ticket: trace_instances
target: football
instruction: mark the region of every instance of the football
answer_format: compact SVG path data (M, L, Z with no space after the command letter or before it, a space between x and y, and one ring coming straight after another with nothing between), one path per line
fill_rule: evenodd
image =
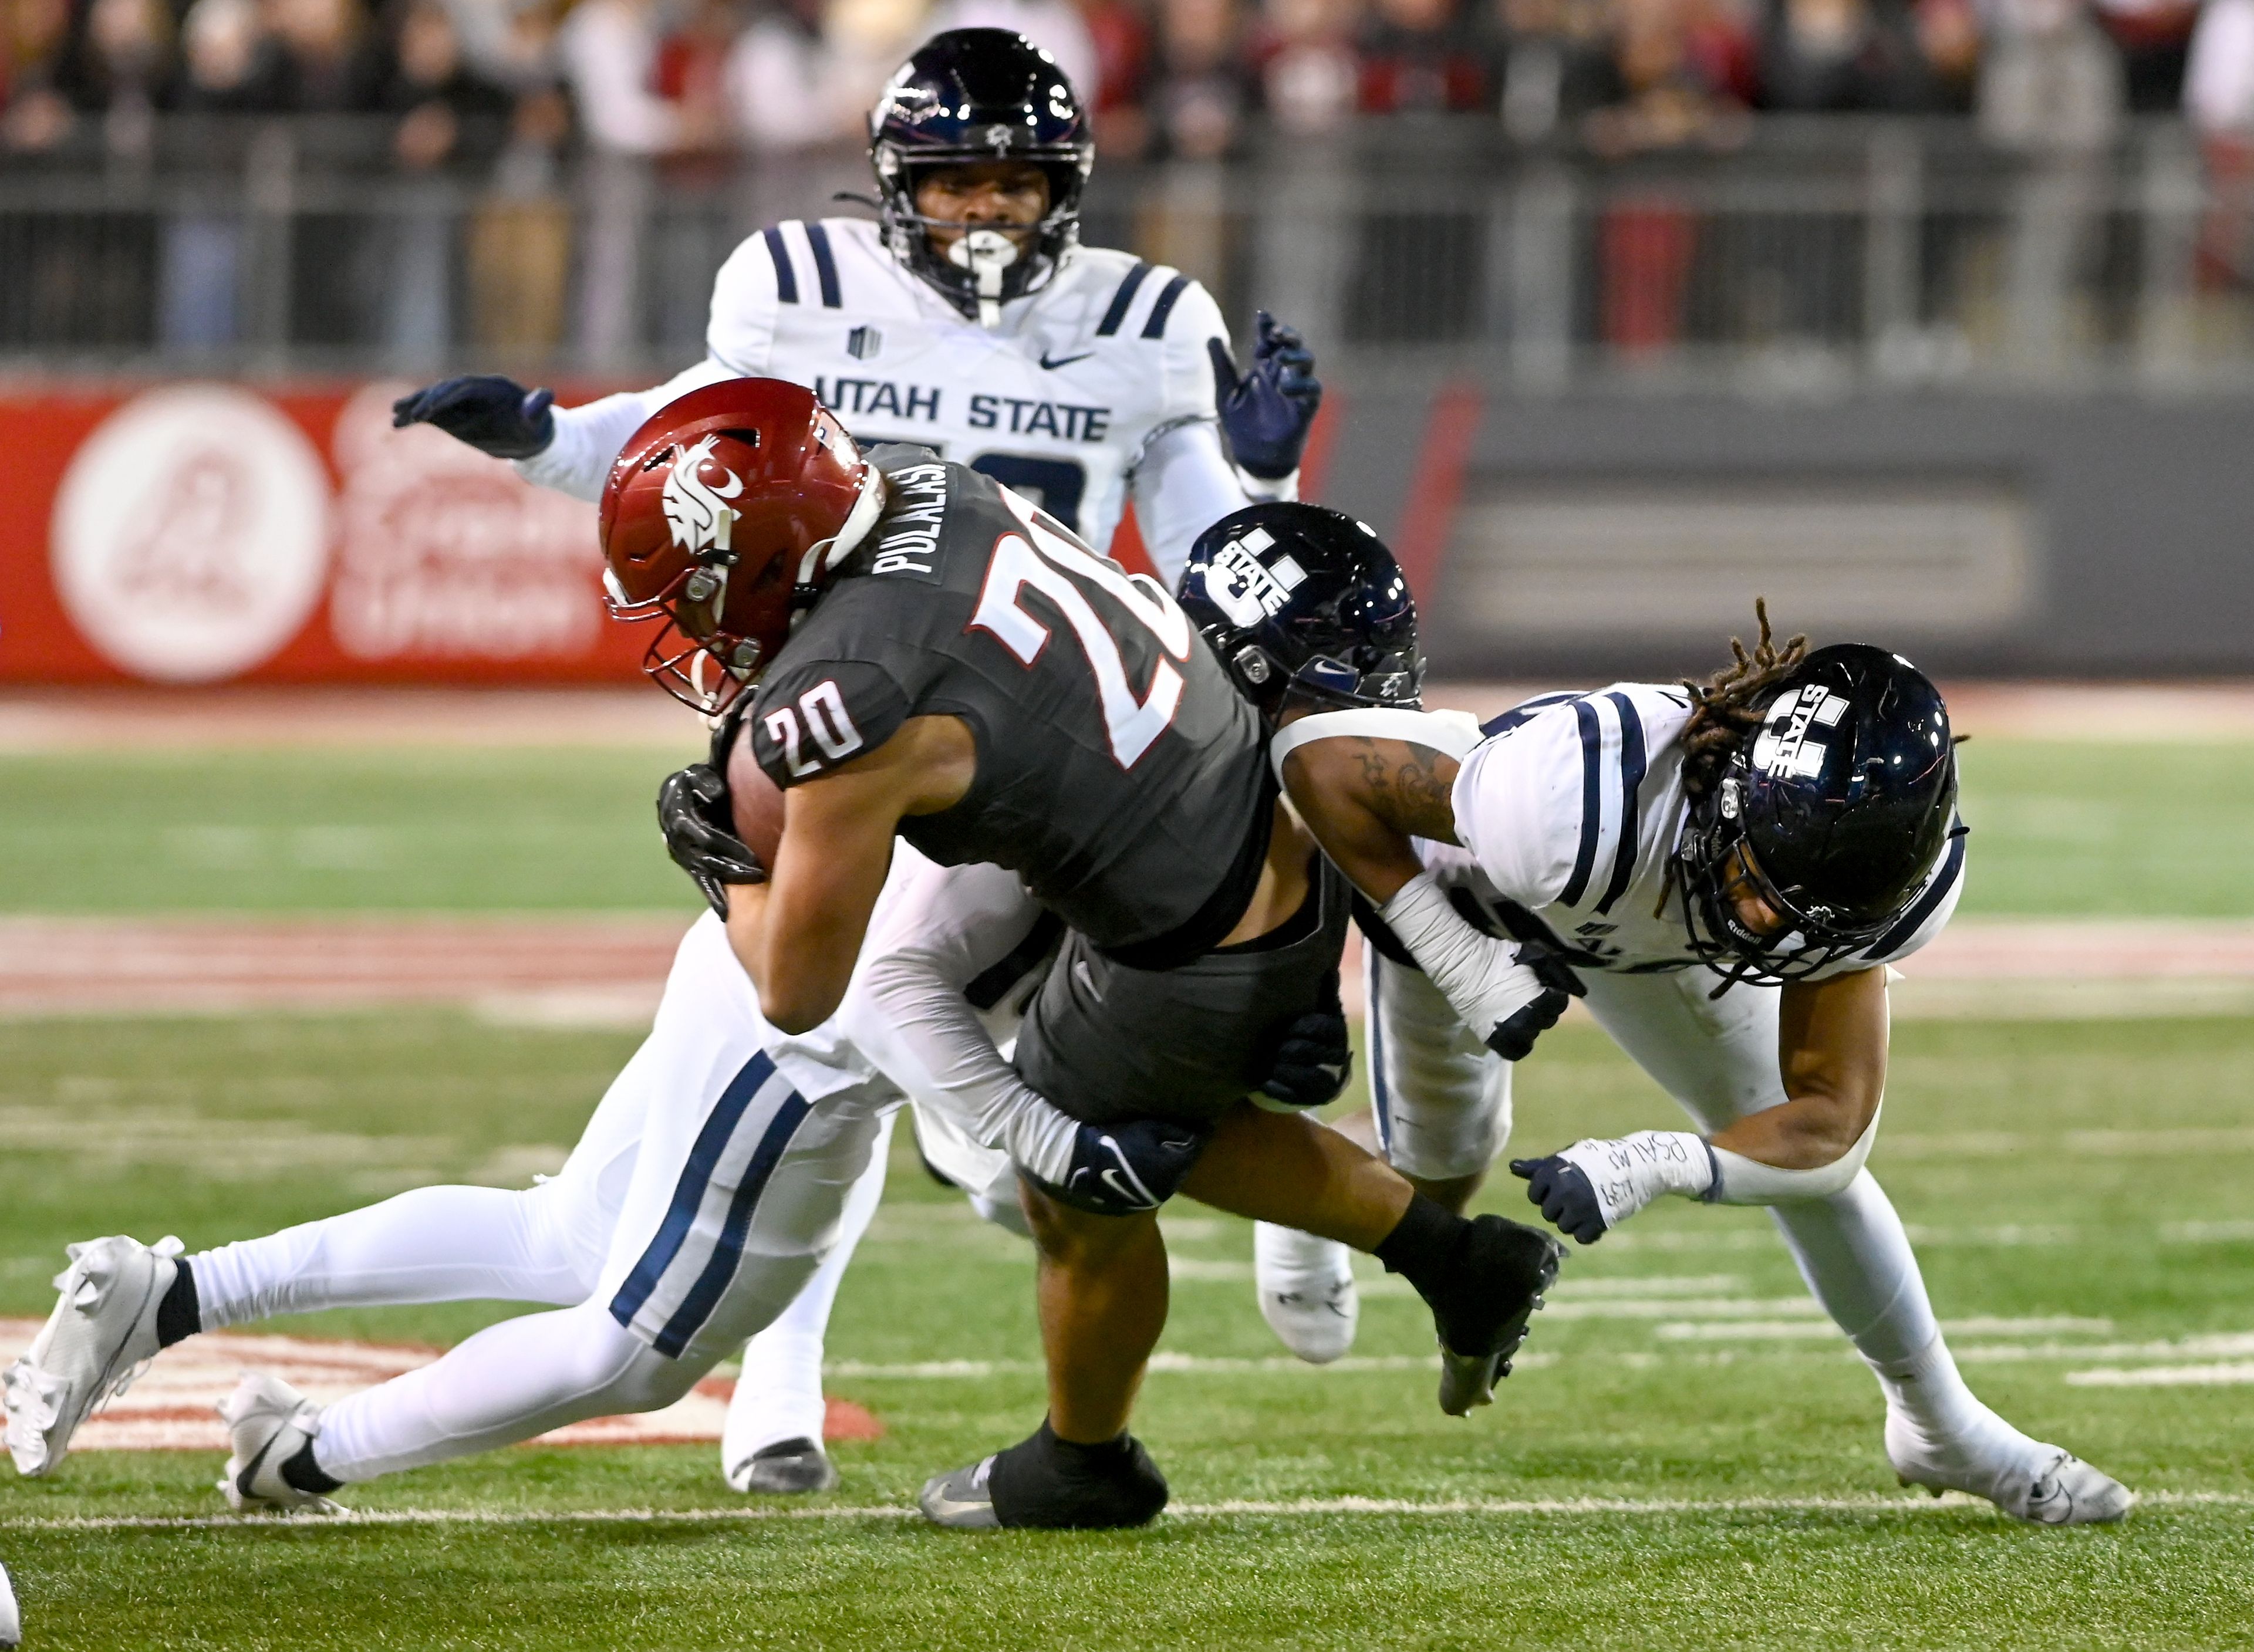
M738 837L752 849L763 865L773 867L783 829L784 800L782 792L759 765L752 752L751 729L747 719L740 727L728 760L725 778L730 794L734 828Z

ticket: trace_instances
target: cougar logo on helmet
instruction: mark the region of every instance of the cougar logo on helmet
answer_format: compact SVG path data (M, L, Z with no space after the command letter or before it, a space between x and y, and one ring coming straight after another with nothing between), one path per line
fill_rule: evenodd
M675 544L700 559L708 550L728 552L736 512L723 502L738 496L744 489L743 480L711 458L718 435L709 435L683 450L672 466L663 487L662 508ZM718 486L707 483L699 472L709 461L724 480Z

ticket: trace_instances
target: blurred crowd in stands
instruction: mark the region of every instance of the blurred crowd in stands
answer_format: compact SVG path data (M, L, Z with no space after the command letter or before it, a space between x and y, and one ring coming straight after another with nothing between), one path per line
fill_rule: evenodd
M489 165L508 153L554 153L576 142L596 152L655 158L797 150L852 144L876 90L907 50L937 28L978 24L1016 27L1051 49L1094 107L1106 158L1208 158L1231 154L1263 127L1305 140L1362 120L1443 112L1490 117L1516 142L1582 144L1601 155L1732 142L1755 111L1971 114L2006 146L2083 149L2105 141L2127 115L2184 110L2212 143L2254 134L2254 0L0 0L0 153L36 153L98 126L113 152L146 144L159 112L354 114L389 118L393 160L406 171Z

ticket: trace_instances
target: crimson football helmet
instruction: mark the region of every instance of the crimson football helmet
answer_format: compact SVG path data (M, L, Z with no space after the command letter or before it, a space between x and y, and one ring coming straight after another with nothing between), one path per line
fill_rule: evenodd
M635 431L612 465L600 503L599 529L610 611L619 620L666 622L645 654L644 668L669 694L708 715L716 714L765 670L837 565L874 525L882 499L880 478L836 419L805 387L773 379L739 378L701 388L668 404Z

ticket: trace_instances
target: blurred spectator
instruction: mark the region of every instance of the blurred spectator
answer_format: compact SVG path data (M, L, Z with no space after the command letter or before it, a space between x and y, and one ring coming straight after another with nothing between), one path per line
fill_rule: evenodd
M1777 110L1911 112L1939 107L1946 97L1922 48L1915 14L1905 0L1767 0L1760 44L1760 103Z
M1238 20L1231 0L1159 0L1158 74L1151 99L1155 140L1172 156L1192 160L1219 159L1235 146L1246 110L1246 89L1237 65Z
M1741 88L1748 78L1747 48L1741 38L1730 32L1726 19L1688 0L1620 0L1617 14L1614 101L1587 116L1582 126L1587 141L1598 153L1613 158L1692 144L1722 148L1741 140L1746 130Z
M1533 146L1578 131L1592 110L1622 101L1625 93L1605 11L1597 0L1498 0L1504 54L1499 110L1506 131L1515 143Z
M1360 109L1368 114L1484 110L1489 107L1495 77L1492 51L1468 10L1460 10L1456 0L1376 0L1358 39Z
M867 109L853 103L822 34L820 0L768 0L733 44L724 71L728 110L741 136L755 151L784 152L822 146L846 139L865 126Z
M195 0L184 22L181 74L172 94L175 107L191 113L240 114L264 112L280 107L279 50L265 32L256 0Z
M2254 204L2254 0L2209 0L2202 10L2190 46L2183 96L2184 110L2199 137L2209 186L2209 202L2201 231L2197 265L2200 285L2210 290L2244 284L2248 271L2250 206Z
M0 148L22 152L46 150L63 139L74 121L69 101L56 88L55 80L61 67L70 25L70 0L0 0Z
M566 18L556 39L559 60L588 140L599 152L646 158L707 145L712 136L710 109L673 103L660 94L654 81L659 45L655 0L581 0Z
M451 14L440 0L409 0L399 18L390 72L377 97L379 108L401 116L393 137L393 152L401 167L416 173L444 166L483 167L497 158L507 138L514 101L509 92L469 68Z
M1318 136L1336 130L1354 115L1358 97L1358 62L1354 47L1352 0L1269 0L1250 54L1259 78L1262 102L1271 119L1283 131L1296 136Z
M1152 36L1144 11L1132 0L1082 0L1081 11L1096 59L1095 85L1077 87L1093 114L1098 151L1115 160L1136 158L1147 148L1151 133L1144 106L1151 67Z
M2202 9L2198 0L2096 0L2096 18L2121 55L2128 109L2136 114L2175 112L2183 95L2189 45Z
M87 12L82 36L66 61L58 86L81 112L102 115L107 146L112 154L146 158L153 149L156 106L171 77L172 17L162 0L94 0Z
M570 107L559 89L536 87L522 94L513 113L508 142L494 171L491 189L479 205L471 226L468 256L471 340L482 350L508 354L549 354L563 337L570 263L570 207L560 192L558 158L570 135Z
M1984 136L2002 147L2040 154L2090 154L2109 145L2118 130L2125 102L2119 56L2081 0L1997 0L1979 78L1977 110Z
M1098 81L1098 59L1088 27L1072 0L941 0L928 22L928 32L969 27L996 27L1021 33L1036 46L1049 52L1083 99L1094 95Z
M269 0L269 22L281 52L276 86L281 108L304 113L357 113L375 109L382 71L381 54L370 38L357 0Z

